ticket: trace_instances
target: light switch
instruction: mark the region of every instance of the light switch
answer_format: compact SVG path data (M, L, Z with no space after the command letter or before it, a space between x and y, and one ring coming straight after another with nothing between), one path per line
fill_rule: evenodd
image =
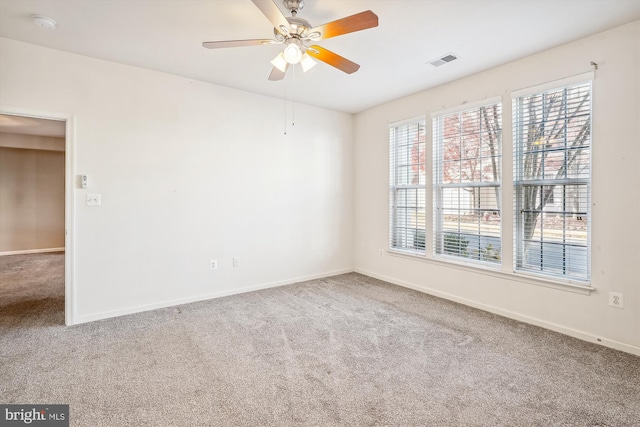
M87 194L86 198L86 202L87 206L100 206L101 204L101 195L99 194Z

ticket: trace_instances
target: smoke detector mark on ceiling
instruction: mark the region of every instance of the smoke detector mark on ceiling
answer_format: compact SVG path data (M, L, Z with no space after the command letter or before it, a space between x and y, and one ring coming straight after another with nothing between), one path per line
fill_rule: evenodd
M38 26L47 30L55 30L57 27L57 22L51 18L43 15L33 15L32 18L34 24Z
M438 67L455 60L459 58L457 55L453 53L448 53L436 59L427 62L434 67Z

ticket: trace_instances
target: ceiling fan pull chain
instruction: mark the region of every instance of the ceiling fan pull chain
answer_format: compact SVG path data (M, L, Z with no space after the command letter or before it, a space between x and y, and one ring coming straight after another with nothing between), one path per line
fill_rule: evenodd
M296 101L292 100L292 127L296 126L295 125L295 102ZM294 65L292 68L292 86L294 90L295 88L295 84L296 68Z
M285 81L284 90L284 135L287 135L287 86Z

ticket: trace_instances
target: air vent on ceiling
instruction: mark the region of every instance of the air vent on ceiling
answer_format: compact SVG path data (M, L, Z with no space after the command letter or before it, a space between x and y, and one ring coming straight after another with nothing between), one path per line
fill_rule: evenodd
M456 55L452 53L448 53L438 58L428 62L431 65L435 67L439 67L440 66L458 59L457 55Z

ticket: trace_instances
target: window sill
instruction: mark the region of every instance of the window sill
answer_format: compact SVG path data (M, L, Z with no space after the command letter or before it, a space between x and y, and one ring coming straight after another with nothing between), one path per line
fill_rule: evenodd
M504 279L516 281L523 283L571 292L583 295L589 295L596 289L590 285L582 285L566 282L547 280L519 273L508 273L497 269L499 266L495 269L488 266L429 258L422 254L409 251L404 251L387 249L387 252L390 256L412 260L454 269L462 270Z

